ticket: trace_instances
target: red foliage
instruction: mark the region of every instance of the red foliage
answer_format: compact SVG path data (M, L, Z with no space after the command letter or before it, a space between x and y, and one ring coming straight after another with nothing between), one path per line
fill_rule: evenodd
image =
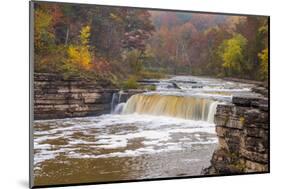
M101 58L95 58L92 63L93 63L93 68L96 73L102 74L106 74L111 72L112 70L111 64L105 59Z

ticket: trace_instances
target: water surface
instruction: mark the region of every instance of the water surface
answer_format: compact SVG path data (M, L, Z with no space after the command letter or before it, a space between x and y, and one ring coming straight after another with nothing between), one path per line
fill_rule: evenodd
M217 139L213 119L217 104L230 102L233 94L251 94L251 85L225 81L217 79L179 76L164 80L155 81L156 91L144 93L138 96L133 97L123 104L112 104L115 113L95 117L71 118L52 120L42 120L34 121L34 163L35 185L64 184L87 182L97 182L175 177L200 175L203 168L209 166L212 154L217 145ZM121 93L114 96L120 99Z

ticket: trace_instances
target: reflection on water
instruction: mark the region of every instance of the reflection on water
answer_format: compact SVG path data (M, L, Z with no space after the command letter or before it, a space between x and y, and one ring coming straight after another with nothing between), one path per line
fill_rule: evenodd
M182 176L199 175L203 167L208 166L213 151L217 142L214 125L210 123L199 121L193 121L166 117L130 114L132 115L106 115L95 117L65 119L38 121L34 121L35 173L35 185L60 184L65 184L83 182L96 182L120 180L172 177Z

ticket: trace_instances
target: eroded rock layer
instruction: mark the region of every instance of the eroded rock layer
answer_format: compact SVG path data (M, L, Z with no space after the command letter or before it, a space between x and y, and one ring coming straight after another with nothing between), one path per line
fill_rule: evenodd
M97 83L92 81L82 80L79 78L75 78L65 79L61 76L54 74L34 73L34 81L33 85L34 89L33 98L34 119L48 119L63 118L72 117L95 116L107 113L110 113L112 106L112 98L114 94L120 92L116 89L112 89L109 83L103 82L99 82ZM125 102L131 95L141 92L136 90L123 92L120 101Z
M234 173L257 172L268 172L269 170L268 164L269 160L269 137L268 139L269 125L268 98L266 96L257 98L234 96L231 104L218 105L214 120L216 125L216 130L219 141L219 145L217 149L213 154L210 167L204 170L205 174L229 174Z

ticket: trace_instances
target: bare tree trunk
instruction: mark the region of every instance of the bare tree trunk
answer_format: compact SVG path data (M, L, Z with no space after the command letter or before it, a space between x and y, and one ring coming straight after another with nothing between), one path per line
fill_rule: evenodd
M143 54L145 52L141 51L137 59L136 58L135 66L136 70L134 71L138 72L139 71L138 68L138 62L140 58Z

